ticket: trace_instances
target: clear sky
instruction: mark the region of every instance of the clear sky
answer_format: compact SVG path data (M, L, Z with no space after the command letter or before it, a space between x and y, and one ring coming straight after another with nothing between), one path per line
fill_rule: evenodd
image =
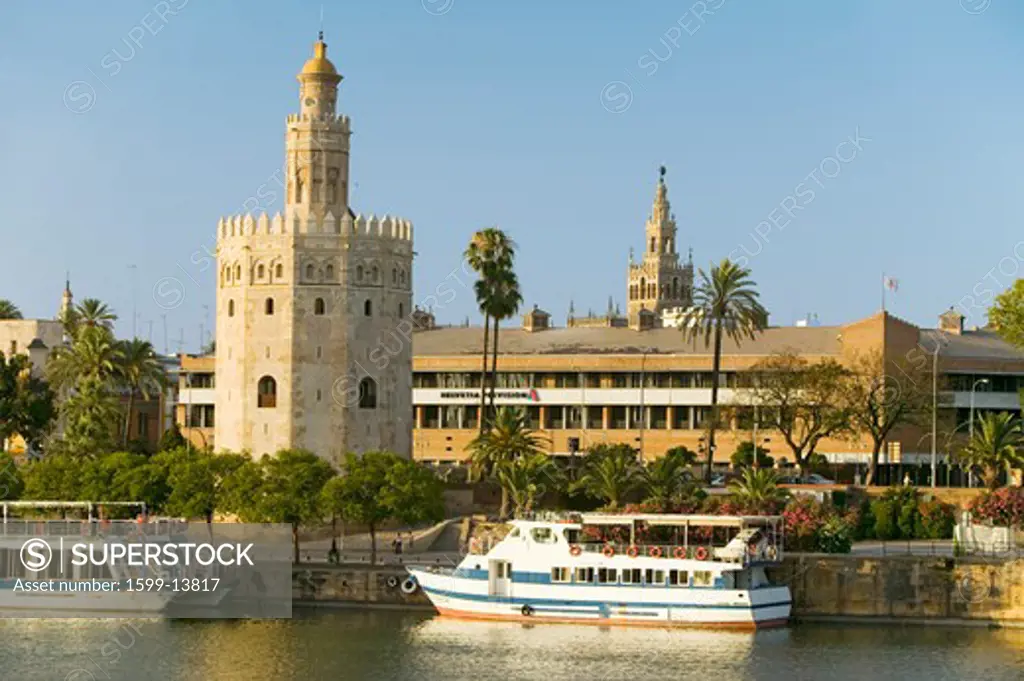
M623 305L629 247L640 248L660 163L665 163L681 249L692 247L699 267L729 255L746 258L776 324L790 324L812 311L826 324L847 322L878 311L883 271L900 281L887 306L895 314L926 325L950 305L962 304L971 324L984 324L983 303L1015 279L1024 257L1020 219L1024 51L1024 6L1009 0L738 0L613 2L602 0L350 0L326 3L324 27L331 57L345 77L338 107L353 118L353 208L358 212L391 213L411 219L416 229L415 300L424 300L459 264L460 253L473 230L497 223L520 244L518 267L527 305L540 304L562 325L571 298L579 311L604 310L609 294ZM183 329L188 351L198 346L200 324L213 316L214 284L208 257L218 216L235 213L275 176L283 160L284 117L298 108L296 73L310 52L319 22L320 2L107 0L103 2L7 2L0 9L0 197L5 208L0 245L0 297L12 298L29 317L53 316L68 268L76 297L100 297L122 314L119 333L130 334L134 297L140 334L164 349L163 314L174 351ZM436 312L442 323L479 322L470 290L461 288L455 301Z

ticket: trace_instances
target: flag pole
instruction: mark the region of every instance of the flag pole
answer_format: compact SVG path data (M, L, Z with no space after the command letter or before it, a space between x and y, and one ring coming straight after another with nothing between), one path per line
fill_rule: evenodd
M885 292L886 286L886 278L884 272L882 274L882 282L881 280L882 286L881 296L882 306L882 312L884 313L886 309L886 296Z

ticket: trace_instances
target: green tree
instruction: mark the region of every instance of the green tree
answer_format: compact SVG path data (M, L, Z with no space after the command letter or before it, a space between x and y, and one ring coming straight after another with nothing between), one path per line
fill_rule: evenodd
M489 312L494 325L489 408L489 413L493 415L495 411L495 402L497 386L497 363L499 351L499 329L501 321L513 317L517 312L522 302L522 297L517 277L510 265L506 268L495 272L489 280L491 291L489 298Z
M1024 347L1024 279L1017 279L1013 286L995 297L994 303L988 312L989 323L1005 341L1017 347Z
M24 490L24 479L21 471L9 454L0 452L0 500L13 500L21 498Z
M175 450L181 448L186 448L187 444L177 423L174 423L171 427L164 432L161 437L158 446L157 452L166 452Z
M23 318L20 310L13 302L7 299L0 299L0 320L19 320Z
M106 383L95 377L85 377L78 382L76 389L65 402L63 408L64 422L64 446L68 452L80 457L92 457L112 451L116 441L116 431L121 412L116 398L109 389Z
M754 444L750 441L742 441L737 447L729 459L735 467L746 468L754 467ZM774 458L769 455L769 450L762 447L757 447L757 467L762 468L771 468L775 463Z
M715 446L715 435L718 418L718 398L723 337L727 336L738 345L745 339L752 338L766 327L768 314L759 301L756 285L750 278L750 270L738 266L725 258L719 265L711 267L710 276L701 268L698 273L700 281L693 293L693 305L683 314L682 327L687 338L694 341L703 337L705 346L713 345L712 383L711 390L711 413L707 442L706 482L710 484Z
M1009 467L1024 467L1024 455L1021 448L1024 444L1024 433L1019 419L1006 412L986 414L979 419L972 438L958 454L959 460L971 467L981 469L983 479L989 489L997 489L999 482L999 473Z
M729 487L734 499L747 508L762 510L785 501L789 494L785 489L778 487L776 474L771 469L748 469L743 471L742 478L730 482Z
M697 455L683 447L677 447L669 450L664 456L649 462L642 468L640 476L646 491L645 502L658 506L664 511L668 511L672 504L678 501L684 488L691 479L687 468L694 463Z
M501 466L520 458L529 457L542 451L542 441L528 425L525 411L511 407L504 407L498 411L492 427L476 437L468 446L471 456L470 465L473 478L478 480L484 477L498 480L497 472ZM504 519L508 516L509 490L503 484L499 518Z
M489 351L490 309L493 305L490 285L487 280L492 277L494 272L510 268L515 248L514 244L499 228L493 227L477 231L471 239L464 254L466 261L480 277L474 285L478 306L484 317L484 330L480 387L479 433L483 434L487 420L485 417L488 376L487 360Z
M496 477L503 490L507 493L513 508L514 515L518 516L533 511L546 492L561 488L562 472L546 453L535 453L500 464L497 469Z
M225 486L228 480L251 459L243 454L225 452L217 454L185 448L181 448L156 455L153 461L166 469L169 492L164 509L167 514L178 517L189 518L201 517L208 523L212 523L214 513L225 504Z
M280 450L273 456L265 456L259 461L264 471L262 489L259 495L259 508L264 522L291 524L295 562L300 563L299 530L301 524L321 519L320 495L324 484L336 474L327 462L307 450Z
M150 400L151 394L161 391L167 384L166 374L151 344L147 341L136 338L120 343L117 371L118 381L127 391L128 397L123 429L122 446L128 446L130 423L135 396L139 394L145 400Z
M751 391L752 402L759 407L760 420L779 432L793 454L795 463L803 466L814 453L821 440L844 433L848 428L849 416L842 399L842 384L848 373L839 363L831 359L813 363L790 351L774 354L754 366L754 385Z
M148 509L155 510L161 507L167 495L167 485L163 471L152 465L147 456L128 452L116 452L90 459L83 460L80 467L80 478L77 496L80 500L99 501L145 502Z
M86 461L66 455L49 455L42 459L29 463L23 471L24 483L23 498L42 501L72 501L79 500Z
M122 359L121 348L108 329L101 327L84 327L69 346L55 349L51 356L47 369L50 381L55 388L64 391L74 389L82 379L95 379L106 384L116 378Z
M436 522L443 517L443 486L429 470L389 452L367 452L361 456L350 453L346 455L341 475L328 481L321 492L321 507L324 512L367 527L371 541L371 563L376 564L376 536L381 525L393 518L407 523Z
M67 335L73 339L77 338L79 331L86 328L93 329L103 329L112 333L114 323L118 317L108 305L95 298L86 298L68 310L62 321Z
M23 354L7 358L0 354L0 451L12 436L17 435L24 439L28 450L32 452L37 450L45 434L49 431L55 414L54 395L45 381L33 375L31 364Z
M583 491L589 495L604 501L610 510L616 510L625 502L626 498L641 482L641 467L637 460L637 451L625 444L600 444L591 448L586 457L583 473L574 487Z
M840 399L849 421L849 433L854 434L865 434L872 440L872 451L866 485L874 484L881 450L890 433L897 425L917 422L932 409L932 375L920 365L900 359L886 361L879 350L853 356L841 383Z

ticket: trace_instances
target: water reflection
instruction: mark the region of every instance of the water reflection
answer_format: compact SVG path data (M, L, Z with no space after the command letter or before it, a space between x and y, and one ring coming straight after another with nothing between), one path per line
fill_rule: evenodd
M951 681L955 679L1018 680L1024 667L1024 632L956 628L812 625L754 633L674 629L639 629L565 625L531 625L460 621L406 613L341 611L325 614L300 614L291 621L231 622L132 620L0 620L0 678L24 681L286 681L372 679L376 681L514 679L693 679L701 681L754 681L898 679L909 681Z

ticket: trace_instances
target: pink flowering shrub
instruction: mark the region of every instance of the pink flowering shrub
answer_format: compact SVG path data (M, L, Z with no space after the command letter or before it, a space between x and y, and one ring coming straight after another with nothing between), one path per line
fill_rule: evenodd
M969 508L975 521L990 523L994 525L1010 527L1020 530L1024 530L1024 488L1018 487L1005 487L986 493L972 500Z

